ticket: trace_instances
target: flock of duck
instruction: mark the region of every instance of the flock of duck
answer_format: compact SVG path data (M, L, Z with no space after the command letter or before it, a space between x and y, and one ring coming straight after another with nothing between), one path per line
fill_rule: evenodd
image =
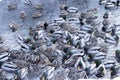
M36 24L34 28L32 27L29 28L29 35L28 37L18 36L18 38L16 41L19 45L21 47L20 50L9 50L9 48L4 46L0 46L0 80L33 80L33 77L35 77L35 80L71 80L86 79L93 78L91 79L106 78L110 78L112 79L116 77L120 76L120 50L116 50L115 52L110 54L114 54L111 59L108 54L109 48L110 45L118 46L119 43L120 25L115 25L114 23L111 27L109 19L109 15L106 11L103 17L103 21L99 23L97 21L99 18L97 14L99 13L97 9L98 8L90 9L92 10L87 10L84 12L79 12L78 8L73 7L69 7L63 4L60 7L61 12L58 18L55 19L53 23L51 23L44 21L40 21ZM20 28L17 26L19 25L14 22L12 22L9 26L12 31L13 32ZM20 17L20 18L24 19L28 16L26 12L22 11ZM11 9L15 9L16 5L10 6L9 4L8 8ZM1 45L4 41L0 35L0 43ZM104 4L102 3L106 0L100 0L100 4ZM102 25L99 28L98 25Z

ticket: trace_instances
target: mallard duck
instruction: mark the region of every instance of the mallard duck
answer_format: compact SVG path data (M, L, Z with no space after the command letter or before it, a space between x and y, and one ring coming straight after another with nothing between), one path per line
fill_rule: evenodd
M41 9L42 11L43 8L41 4L33 4L33 7L37 9Z
M115 5L111 2L107 2L105 5L105 9L110 9L115 7Z
M8 5L8 10L12 10L16 8L17 8L17 4L16 3L12 3Z
M115 53L116 59L119 63L120 61L120 50L116 50Z
M57 18L53 21L56 23L61 24L65 22L66 21L62 18Z
M42 16L43 14L39 12L37 12L33 14L32 17L34 18L38 18Z
M104 20L105 19L109 17L109 14L106 12L103 16Z
M117 44L118 42L119 37L118 39L118 37L114 37L108 34L106 34L105 38L105 42L111 44Z
M69 8L64 4L63 4L60 6L60 10L67 10Z
M9 58L10 54L7 52L3 52L5 53L0 53L0 63L3 62L7 61Z
M78 11L78 9L74 7L70 7L66 10L70 13L77 13Z
M0 53L7 52L9 51L9 47L7 46L0 46Z
M80 24L79 18L69 18L69 22L71 23Z
M107 0L99 0L99 4L101 5L107 3Z
M25 19L27 17L27 13L25 11L21 11L20 13L20 17L21 19Z
M10 30L11 28L13 33L14 32L18 29L19 25L14 21L13 21L9 24Z
M113 66L113 68L112 66L110 70L111 72L111 78L113 78L117 76L118 70L117 72L118 69L114 67L116 66Z
M19 69L17 65L12 62L5 62L1 67L1 69L7 72L12 73L17 73L18 69Z

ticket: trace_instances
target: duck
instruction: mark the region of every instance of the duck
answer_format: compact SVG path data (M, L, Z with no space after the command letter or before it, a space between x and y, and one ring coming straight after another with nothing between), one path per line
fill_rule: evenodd
M68 15L68 12L64 10L62 11L61 12L59 16L60 17L62 17L65 21Z
M104 60L106 58L106 54L102 52L98 52L100 53L96 53L94 57L94 60Z
M111 71L110 75L111 73L111 77L112 79L118 76L118 69L114 66L112 67L111 67L110 71Z
M79 70L80 68L85 69L86 67L85 63L82 58L83 57L79 57L76 62L74 66L76 68Z
M71 23L80 24L79 18L69 18L69 22Z
M28 52L30 49L31 48L27 45L23 43L21 44L17 43L21 46L21 50L24 52Z
M80 39L80 41L78 43L79 48L83 49L84 48L86 44L84 38Z
M106 19L110 16L109 15L106 11L105 14L103 16L104 19Z
M72 53L71 57L80 56L84 56L84 51L80 49L76 49L76 48L69 51Z
M10 30L11 28L13 33L14 32L18 29L19 25L14 21L13 21L9 24Z
M101 78L105 76L106 72L106 70L104 64L102 64L98 66L96 70L96 77Z
M12 73L17 73L17 72L19 69L17 65L12 62L7 62L3 63L3 65L1 67L1 69L7 72Z
M105 38L105 42L111 44L117 44L118 43L118 39L120 38L115 37L115 38L109 34L106 34Z
M90 14L90 15L95 14L99 13L98 12L98 9L97 8L93 8L86 11L86 12Z
M31 16L34 18L38 18L44 15L40 12L36 12Z
M40 80L47 80L47 73L43 72L41 76L40 75Z
M105 33L100 30L96 29L94 32L95 37L98 38L104 39L105 37Z
M79 37L77 36L71 36L71 40L73 45L76 45L78 43L79 39Z
M104 64L106 69L110 69L111 67L115 66L116 62L113 60L105 60L107 61L103 61L103 65Z
M9 51L10 47L6 46L0 46L0 53L7 52Z
M4 70L0 69L0 77L1 75L0 80L2 80L4 79L3 71Z
M108 19L104 19L102 23L104 27L105 26L108 26L110 23Z
M101 5L107 3L107 0L99 0L99 4Z
M25 11L21 11L20 13L20 17L21 19L25 19L27 17L27 13Z
M86 34L84 37L85 43L90 42L91 38L91 34Z
M86 17L86 22L87 24L91 24L99 17L97 16L92 16L94 15L91 16L87 18Z
M56 67L48 67L47 70L47 78L48 80L53 79L55 68Z
M8 10L13 10L17 8L17 3L12 3L8 5Z
M113 27L108 25L109 26L103 26L102 29L103 32L108 33L112 32Z
M61 18L57 18L53 21L56 23L61 24L65 22L65 20L64 19L60 17Z
M81 18L79 18L80 24L82 27L84 24L83 19Z
M110 2L114 3L118 1L116 0L110 0Z
M16 39L17 43L21 44L25 42L25 38L21 36L18 36L17 41Z
M80 30L87 31L85 32L89 31L92 31L94 29L89 25L84 25L82 26L81 26Z
M78 30L78 35L80 38L84 38L84 36L88 33L86 31L80 30L79 32Z
M111 35L115 36L113 35L119 35L120 33L120 25L118 25L114 24L111 34Z
M107 2L105 5L105 9L110 9L115 7L115 5L111 2Z
M119 7L120 5L120 1L118 0L116 2L116 6Z
M30 0L24 0L24 3L27 4L32 4L32 1Z
M32 4L34 8L42 10L43 8L41 4Z
M67 11L70 13L77 13L78 11L78 9L74 7L68 7Z
M46 34L44 30L40 30L35 32L39 33L38 34L38 39L42 39L43 37L44 35L45 37L45 33Z
M28 67L24 67L19 70L18 71L17 78L20 79L24 79L28 74Z
M90 54L96 54L100 52L101 47L97 46L93 47L90 47L92 48L88 49L87 53Z
M60 7L60 10L67 10L68 8L68 6L64 4L60 5L59 9Z
M119 62L120 64L120 50L116 50L115 52L115 56L118 63Z
M8 52L2 52L4 53L0 53L0 63L2 63L8 60L10 55Z

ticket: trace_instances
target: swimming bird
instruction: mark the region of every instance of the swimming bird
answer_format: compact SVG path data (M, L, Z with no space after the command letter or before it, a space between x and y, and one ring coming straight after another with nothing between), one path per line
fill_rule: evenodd
M0 53L0 62L4 62L8 60L10 55L8 52L3 52L5 53Z
M77 13L78 11L78 9L74 7L68 7L67 11L70 13Z
M1 67L1 69L7 72L12 73L17 73L18 69L19 69L17 65L12 62L5 62Z

